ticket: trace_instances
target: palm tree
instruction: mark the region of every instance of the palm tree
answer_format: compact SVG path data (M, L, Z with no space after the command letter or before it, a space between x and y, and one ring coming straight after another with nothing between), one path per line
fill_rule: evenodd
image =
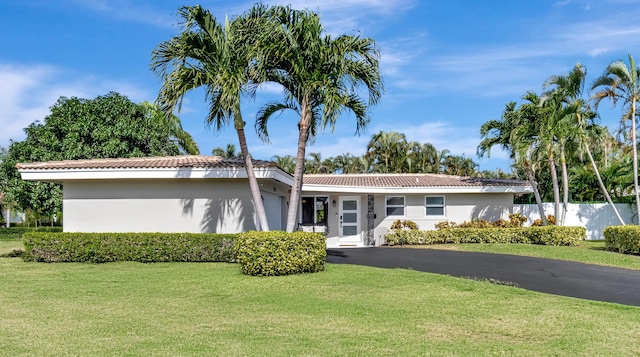
M237 152L236 150L236 146L234 144L228 143L226 147L225 148L221 147L215 147L212 151L212 155L215 156L220 156L226 158L241 158L242 154Z
M380 131L372 136L368 144L367 149L366 158L372 162L376 171L384 173L399 173L404 172L404 165L408 156L408 143L404 134L393 131L389 132Z
M295 169L295 159L293 156L289 155L279 156L281 155L274 155L272 159L274 161L275 161L278 166L286 172L292 175Z
M261 33L255 26L260 23L253 18L263 8L257 4L252 14L237 18L230 22L226 19L223 27L210 12L197 5L181 7L178 12L184 25L183 32L169 40L161 43L153 50L151 68L164 80L157 101L160 109L168 116L172 115L175 109L180 110L183 98L189 92L198 88L204 88L209 106L207 122L217 130L232 122L237 133L241 151L244 161L260 229L268 231L269 227L253 166L252 160L248 150L244 130L245 123L242 118L240 104L242 94L252 94L249 85L248 68L248 50L250 46L249 36Z
M637 212L640 212L640 188L638 182L638 162L637 145L636 122L636 105L640 99L640 69L636 65L633 56L628 54L629 66L620 60L610 63L606 69L603 75L597 78L592 85L592 90L602 88L593 95L594 106L597 110L599 104L602 99L607 98L611 99L614 107L621 99L623 107L629 108L624 113L622 117L623 127L629 119L631 122L631 137L633 160L633 183Z
M145 116L148 120L161 121L165 123L165 125L169 127L171 135L175 140L177 145L182 152L191 155L199 155L200 152L197 144L191 135L183 129L180 119L175 115L172 114L167 116L154 104L153 104L146 101L141 103L142 106L145 112Z
M509 153L510 160L515 167L522 167L533 190L534 196L544 225L547 224L543 205L534 173L534 166L531 162L531 146L533 134L531 130L531 125L527 122L530 118L518 110L515 102L509 102L505 107L500 119L489 120L482 125L480 129L482 140L478 146L477 153L479 157L485 156L489 157L491 148L497 145Z
M578 149L583 148L589 158L592 167L595 173L601 190L622 225L625 224L612 200L603 182L596 164L590 149L590 143L593 137L589 134L596 132L594 125L587 122L596 119L596 113L591 110L581 97L584 86L586 74L586 68L579 63L577 63L567 76L559 76L555 75L550 77L546 80L544 85L545 89L553 86L552 90L546 92L544 95L548 97L554 96L560 100L564 106L562 113L568 121L569 126L568 131L573 134L575 139L579 146ZM568 184L566 164L566 160L564 157L564 146L562 146L562 158L563 186L564 190L563 201L564 207L561 222L563 222L566 214L568 201Z
M333 130L341 113L346 110L352 111L356 118L356 133L365 128L369 121L368 112L368 105L374 105L379 101L382 89L382 83L379 71L379 51L372 39L358 36L342 35L334 38L325 34L318 15L308 10L294 10L290 7L277 6L268 10L265 16L273 26L269 29L264 31L257 48L254 72L257 76L268 79L283 86L284 101L271 103L261 109L255 124L263 139L268 140L267 124L274 115L284 110L292 110L299 114L296 164L287 219L287 232L293 231L297 221L297 213L304 171L305 150L308 140L314 137L318 128L324 128L328 126ZM362 84L368 89L368 101L364 100L355 88Z

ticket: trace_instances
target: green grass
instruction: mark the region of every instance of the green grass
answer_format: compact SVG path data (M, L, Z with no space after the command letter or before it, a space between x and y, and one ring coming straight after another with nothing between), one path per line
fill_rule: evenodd
M136 356L371 356L480 355L557 356L634 356L640 348L640 308L550 295L490 283L406 270L328 264L326 272L278 277L253 277L242 275L238 265L219 263L169 263L147 264L130 262L101 264L62 263L58 264L26 263L17 258L2 258L0 262L0 355L13 356L47 355Z
M14 250L22 250L25 248L24 247L21 240L19 239L1 240L0 238L0 255L1 255L9 253Z
M577 246L572 247L562 246L552 246L521 244L446 244L415 246L403 246L420 249L441 249L456 250L474 252L481 252L518 255L556 259L567 260L587 263L608 266L631 269L640 270L640 256L624 254L605 250L604 241L583 241Z

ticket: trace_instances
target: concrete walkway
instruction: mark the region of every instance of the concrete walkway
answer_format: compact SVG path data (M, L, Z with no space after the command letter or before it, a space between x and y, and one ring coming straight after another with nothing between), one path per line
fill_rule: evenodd
M461 277L491 278L506 282L511 282L522 288L541 292L585 299L640 306L640 271L616 268L558 260L509 255L426 249L396 248L379 248L345 249L327 249L327 263L364 265L385 268L402 268Z

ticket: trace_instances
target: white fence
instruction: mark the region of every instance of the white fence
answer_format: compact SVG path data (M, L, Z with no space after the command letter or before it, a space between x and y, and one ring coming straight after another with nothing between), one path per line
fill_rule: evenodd
M620 224L612 208L607 203L589 204L584 204L569 204L564 225L567 226L578 226L585 227L587 231L587 239L592 240L597 240L604 239L602 231L605 227ZM529 225L535 220L540 218L538 207L536 204L514 204L513 208L513 212L522 214L529 220L524 225ZM637 217L630 204L615 204L625 224L637 224ZM554 203L544 203L543 205L546 215L554 214Z

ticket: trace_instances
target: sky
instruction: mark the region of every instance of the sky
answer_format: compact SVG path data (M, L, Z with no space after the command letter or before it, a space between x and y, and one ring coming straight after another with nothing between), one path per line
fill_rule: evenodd
M481 170L510 169L507 154L495 147L489 157L477 158L475 149L480 141L479 127L486 121L499 118L506 104L520 99L527 91L542 92L544 81L550 76L567 74L578 61L587 68L587 90L611 61L626 60L629 53L640 58L640 0L494 0L490 1L440 0L292 0L288 1L263 1L268 5L291 5L295 8L313 10L319 14L328 35L358 34L375 40L381 52L380 68L385 88L384 96L371 111L369 129L355 136L355 118L349 112L342 115L333 131L328 128L319 133L306 152L319 152L325 158L347 153L362 155L371 136L380 131L396 131L405 134L408 140L434 144L437 149L473 158ZM94 98L114 90L137 102L156 100L161 80L150 70L151 53L156 46L179 33L177 10L180 6L197 4L182 1L162 0L38 0L22 1L0 0L0 146L25 139L23 128L37 120L43 121L59 97ZM269 123L270 143L261 142L254 129L255 117L261 106L283 96L277 85L264 85L254 100L244 99L242 106L249 148L254 158L269 160L275 155L296 155L298 115L292 112L280 115ZM237 143L236 131L231 127L218 131L206 127L207 104L202 90L187 95L179 116L185 129L196 139L203 154L210 154L214 147ZM234 1L205 0L198 2L220 20L241 14L251 8L253 1ZM600 107L600 122L615 131L623 110L604 101Z

